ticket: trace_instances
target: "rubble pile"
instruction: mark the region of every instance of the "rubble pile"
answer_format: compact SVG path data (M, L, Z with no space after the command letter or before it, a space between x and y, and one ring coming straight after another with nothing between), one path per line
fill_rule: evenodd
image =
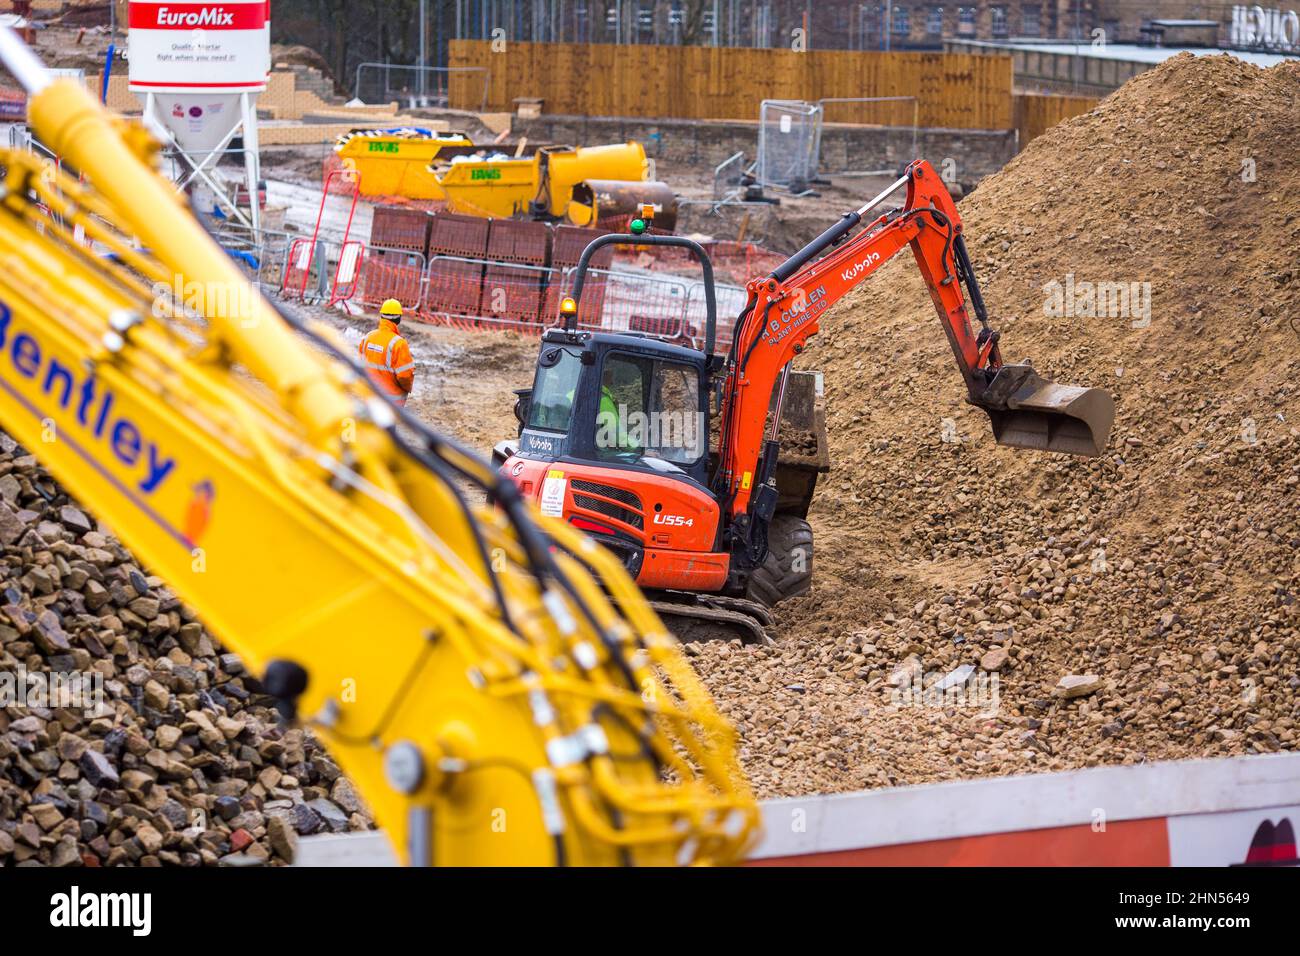
M241 864L292 861L299 835L370 828L372 819L354 788L309 734L284 727L236 656L222 652L191 612L62 491L28 452L0 433L0 737L0 865L161 865Z

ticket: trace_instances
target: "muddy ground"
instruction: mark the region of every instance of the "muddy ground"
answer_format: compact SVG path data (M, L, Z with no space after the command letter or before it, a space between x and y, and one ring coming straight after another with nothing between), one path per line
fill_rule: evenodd
M422 420L488 455L496 441L516 436L517 424L513 414L514 389L531 386L539 339L513 332L473 331L423 324L409 319L401 326L416 363L416 381L407 407ZM324 314L335 327L368 331L377 319L361 312L348 316L337 312Z

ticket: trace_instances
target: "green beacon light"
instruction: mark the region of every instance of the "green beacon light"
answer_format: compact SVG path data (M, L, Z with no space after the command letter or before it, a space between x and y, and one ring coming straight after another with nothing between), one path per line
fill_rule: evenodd
M632 220L629 225L631 233L637 236L643 235L654 216L654 205L649 203L644 203L640 205L640 213L639 217Z

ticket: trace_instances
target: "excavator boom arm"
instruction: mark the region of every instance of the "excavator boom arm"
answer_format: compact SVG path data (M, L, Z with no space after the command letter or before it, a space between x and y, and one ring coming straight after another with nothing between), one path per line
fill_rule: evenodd
M997 333L990 329L964 244L960 214L939 176L926 161L915 161L893 187L842 220L768 276L750 281L748 302L736 332L725 384L720 462L715 485L735 521L770 520L776 490L770 487L778 449L776 421L770 438L765 438L769 407L784 384L783 372L815 333L832 306L905 247L911 247L972 402L989 412L998 441L1012 445L1095 455L1104 446L1114 412L1109 396L1096 390L1054 386L1032 373L1028 366L1003 367ZM882 199L904 184L908 190L903 208L877 217L848 242L844 240Z

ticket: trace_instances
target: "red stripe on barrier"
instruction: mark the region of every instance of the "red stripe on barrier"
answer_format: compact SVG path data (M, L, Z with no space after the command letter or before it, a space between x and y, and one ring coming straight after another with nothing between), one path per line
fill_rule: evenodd
M751 860L746 866L1137 866L1168 866L1170 859L1168 832L1164 818L1111 822L1101 831L1090 825L1082 825L981 835L887 846Z

